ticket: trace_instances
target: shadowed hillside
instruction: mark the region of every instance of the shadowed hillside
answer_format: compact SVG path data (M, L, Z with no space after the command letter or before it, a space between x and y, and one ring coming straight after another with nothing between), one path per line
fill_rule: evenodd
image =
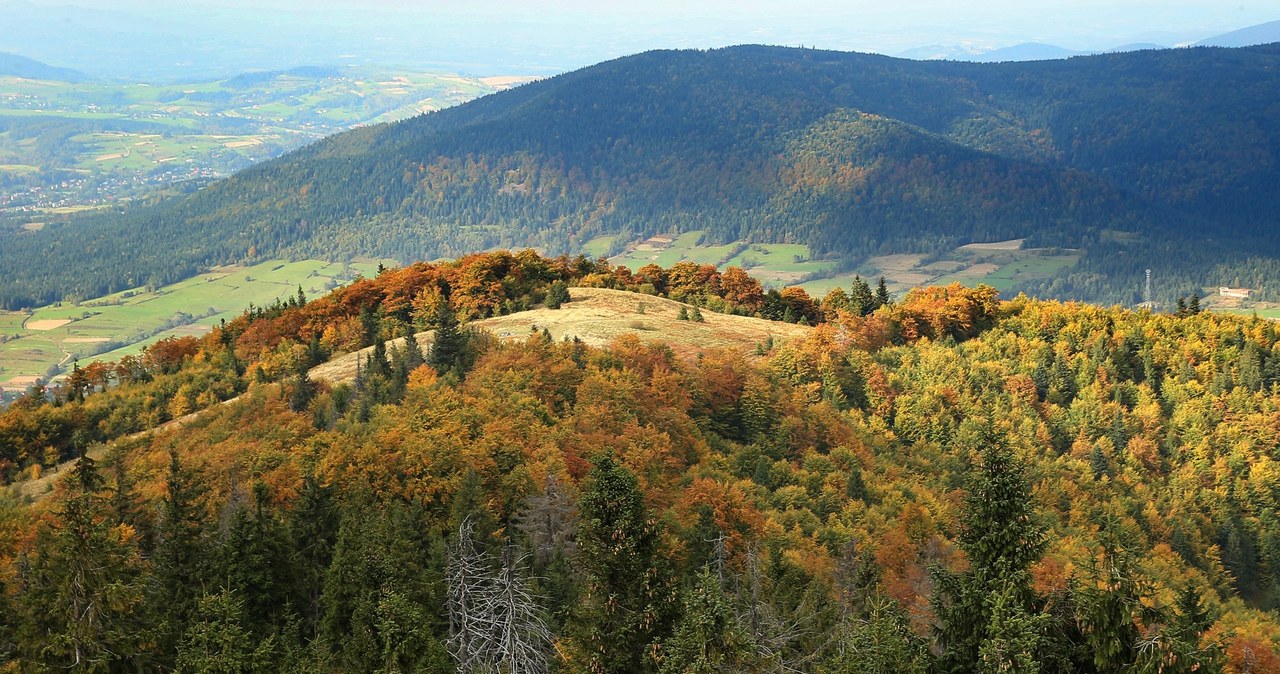
M943 251L962 243L1027 238L1029 246L1086 248L1081 264L1042 292L1089 299L1132 301L1131 275L1163 258L1180 262L1156 271L1169 300L1219 263L1244 264L1245 256L1277 253L1274 203L1280 199L1280 122L1280 45L1238 49L1199 48L1100 55L1048 62L987 64L910 61L871 55L766 47L646 53L593 66L408 121L341 134L178 200L75 220L5 241L0 268L13 281L0 300L9 307L55 298L71 290L92 297L157 273L162 281L190 274L201 265L272 255L345 256L360 254L427 260L495 247L538 246L551 252L574 251L599 234L633 237L698 229L714 241L807 242L816 254L854 261L876 253ZM38 258L49 261L37 274L25 262Z

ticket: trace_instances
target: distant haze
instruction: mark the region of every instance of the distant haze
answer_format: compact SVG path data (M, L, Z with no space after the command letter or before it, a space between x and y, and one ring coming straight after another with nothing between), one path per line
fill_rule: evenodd
M897 54L939 45L979 52L1033 42L1080 51L1105 50L1129 43L1181 45L1280 18L1275 2L1203 0L1055 0L1051 2L926 0L822 2L815 0L651 0L644 2L473 0L467 3L400 0L183 0L179 2L104 0L73 4L43 0L0 0L6 28L0 33L0 50L106 77L212 76L305 64L340 65L345 62L443 68L476 74L520 73L549 74L648 49L763 43Z

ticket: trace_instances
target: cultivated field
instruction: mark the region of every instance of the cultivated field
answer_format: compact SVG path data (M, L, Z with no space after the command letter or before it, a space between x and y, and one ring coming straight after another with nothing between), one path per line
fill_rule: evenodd
M20 211L39 216L74 206L101 206L179 181L222 176L333 133L360 125L393 121L444 108L523 82L529 78L472 78L449 74L393 71L382 68L362 67L249 74L218 81L155 84L88 81L73 83L0 77L0 184L19 177L18 188L0 192L0 211Z
M691 231L675 237L656 237L629 245L624 252L610 259L615 264L623 264L634 270L649 264L657 264L665 268L682 261L715 265L721 268L732 266L742 267L768 287L782 287L793 284L812 274L825 272L836 265L834 261L810 261L808 246L796 244L748 244L740 242L723 245L702 245L704 231ZM606 242L601 238L587 243L596 250L614 245L611 239Z
M75 304L62 303L39 308L28 314L0 312L0 388L18 392L30 386L36 376L47 378L61 369L65 371L75 358L85 363L95 360L113 360L140 353L144 347L166 337L204 334L224 319L235 318L251 304L262 306L295 296L300 286L309 298L319 296L359 275L371 275L376 269L376 262L346 264L309 260L296 262L272 261L252 266L221 267L153 292L140 288Z
M871 258L854 271L799 284L810 294L822 297L834 287L848 288L856 273L873 284L882 275L890 291L898 295L914 287L958 283L968 286L984 284L1005 292L1026 280L1050 277L1075 264L1080 256L1070 252L1023 249L1021 239L1002 242L969 244L932 259L922 254L899 254Z
M891 292L900 294L914 287L955 283L972 286L982 283L1006 292L1022 281L1052 276L1076 263L1078 255L1070 252L1023 249L1023 239L964 245L944 255L932 258L920 253L893 254L871 258L851 272L831 273L839 264L832 260L812 260L809 248L801 244L750 244L740 242L723 245L702 245L703 231L693 231L674 237L655 237L627 245L624 251L610 259L614 264L624 264L634 270L650 263L666 267L681 261L716 265L722 269L729 266L740 266L770 289L797 285L813 296L823 297L834 287L848 288L856 274L873 283L883 275ZM616 237L600 237L583 246L586 253L597 256L614 248Z

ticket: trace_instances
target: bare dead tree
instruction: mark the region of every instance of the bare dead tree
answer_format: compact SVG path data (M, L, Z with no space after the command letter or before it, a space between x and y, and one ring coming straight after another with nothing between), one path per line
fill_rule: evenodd
M447 608L449 620L449 634L447 645L460 674L482 674L492 671L486 667L489 653L492 649L493 617L487 612L493 581L492 575L493 559L486 553L476 549L474 542L474 524L468 516L460 526L457 538L450 551L447 572Z
M542 568L558 548L567 556L572 557L577 523L576 503L555 475L549 475L543 493L529 496L515 519L516 527L529 539L534 555L535 568Z
M762 592L763 576L760 565L758 544L753 543L747 550L745 583L739 585L739 619L754 647L760 663L760 671L787 674L811 670L814 663L826 655L831 647L832 636L815 645L811 643L816 631L818 608L804 601L785 614L764 598L768 593Z
M460 674L545 674L548 668L548 654L552 636L541 616L542 609L526 578L519 572L525 557L517 557L510 545L499 568L490 554L475 548L473 524L468 517L461 525L450 556L448 571L448 608L450 624L449 649Z
M541 616L542 611L525 578L517 571L523 564L524 559L515 559L512 547L508 545L508 552L502 568L496 578L497 582L494 588L493 609L495 616L495 640L501 660L499 670L505 674L545 674L548 667L548 650L553 638Z

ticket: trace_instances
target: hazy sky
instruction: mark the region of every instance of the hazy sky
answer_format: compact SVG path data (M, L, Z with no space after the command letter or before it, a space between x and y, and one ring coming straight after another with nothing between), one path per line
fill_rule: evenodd
M652 48L711 47L753 42L899 54L916 46L943 45L987 49L1029 42L1046 42L1073 49L1106 49L1130 43L1183 44L1247 26L1280 19L1278 0L986 0L982 2L947 0L656 0L615 2L579 0L162 0L0 0L0 13L13 27L0 31L0 51L14 51L59 65L127 71L185 68L194 71L282 67L304 63L353 61L408 65L443 64L474 72L554 72Z

